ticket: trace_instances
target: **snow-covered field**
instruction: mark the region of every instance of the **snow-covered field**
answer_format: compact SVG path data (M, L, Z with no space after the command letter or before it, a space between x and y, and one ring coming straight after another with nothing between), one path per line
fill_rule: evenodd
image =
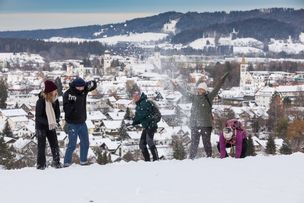
M304 203L304 154L297 153L289 156L264 156L248 157L244 159L233 159L203 158L195 160L173 161L163 161L147 163L143 162L118 163L102 166L98 165L84 166L73 165L69 168L59 169L50 168L42 171L31 168L16 170L0 170L0 203L86 203L90 202L107 203L120 203L124 202L137 203L171 203L243 203Z

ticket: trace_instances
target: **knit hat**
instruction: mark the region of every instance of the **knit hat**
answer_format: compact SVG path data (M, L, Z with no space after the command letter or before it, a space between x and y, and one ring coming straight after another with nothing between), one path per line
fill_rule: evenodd
M74 86L77 87L83 87L87 84L86 83L82 78L79 77L73 80L73 82Z
M55 83L50 80L46 80L44 83L44 85L43 89L44 93L49 93L57 89L57 87Z
M199 82L199 86L198 84L197 89L203 89L207 91L207 84L204 82L200 83Z

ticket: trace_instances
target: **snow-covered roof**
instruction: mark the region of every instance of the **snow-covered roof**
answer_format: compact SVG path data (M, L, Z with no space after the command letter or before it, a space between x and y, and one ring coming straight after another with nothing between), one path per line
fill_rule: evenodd
M88 129L94 129L95 127L91 120L86 120L86 124Z
M1 114L6 117L10 117L23 116L27 116L27 113L22 109L0 109Z
M139 140L141 136L142 131L127 131L127 133L132 140Z
M100 111L90 111L92 112L88 112L88 119L93 121L96 120L104 120L108 118Z
M17 140L16 141L13 145L14 148L18 150L19 150L23 148L28 144L34 141L30 139L26 139L20 138Z
M116 102L118 100L114 99L116 98L112 96L108 98L110 102Z
M103 122L104 124L106 129L115 130L113 129L118 129L122 126L121 125L122 120L113 120L115 121L108 120L104 120Z
M125 105L125 106L129 105L132 101L133 100L122 99L120 99L116 101L115 104L120 105Z
M121 144L116 141L112 141L108 138L104 138L96 136L91 136L89 137L90 141L90 146L99 146L103 144L107 144L105 145L107 146L109 150L113 150L117 149L118 145L119 147L119 144Z
M172 116L176 114L176 112L174 108L173 110L167 109L159 109L161 113L162 116Z
M16 123L19 122L28 122L29 120L27 117L23 116L19 116L15 117L10 117L9 119L14 122Z
M178 105L182 110L186 110L187 111L191 110L192 104L193 103L187 103L185 104L178 104Z
M124 116L125 116L125 112L110 112L108 113L110 117L114 120L119 120L119 121L123 120Z

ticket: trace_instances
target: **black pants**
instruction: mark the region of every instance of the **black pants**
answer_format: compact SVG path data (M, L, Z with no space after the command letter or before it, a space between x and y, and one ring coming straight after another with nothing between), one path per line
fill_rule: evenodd
M242 148L242 150L240 158L245 158L247 155L247 138L245 139L243 139ZM231 144L227 143L226 146L226 148L231 148L232 146ZM220 143L218 143L217 146L217 148L220 154ZM228 157L228 155L226 151L226 156L224 157Z
M159 159L157 149L155 145L154 140L153 140L155 132L156 132L157 128L147 128L142 131L142 132L139 144L139 148L140 148L144 157L145 161L150 161L150 156L149 152L147 148L147 144L149 146L151 153L153 157L153 161L155 161Z
M55 130L50 130L46 129L40 130L42 129L36 129L36 134L38 141L38 147L37 164L37 168L44 167L46 166L46 158L45 154L46 144L46 139L47 137L51 150L54 164L58 164L60 163L60 159L58 142L56 132Z
M211 137L212 127L192 127L191 130L191 138L190 155L190 159L194 159L196 156L199 143L200 139L201 136L202 138L203 144L207 157L211 157L212 155L212 148L210 139Z

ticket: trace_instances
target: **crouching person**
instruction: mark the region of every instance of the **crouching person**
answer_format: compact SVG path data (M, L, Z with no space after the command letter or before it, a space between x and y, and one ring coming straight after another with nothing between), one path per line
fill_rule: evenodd
M148 145L153 157L153 161L159 160L158 152L153 139L154 139L154 135L158 127L157 123L160 120L161 116L158 109L155 105L154 102L147 100L147 96L143 93L140 93L140 91L136 91L132 94L133 100L136 104L136 110L132 125L135 126L133 125L141 124L144 129L143 129L140 140L139 147L143 155L145 161L150 161L150 155L147 146Z
M220 134L219 141L217 147L220 153L220 158L223 158L228 157L228 152L227 154L226 148L231 148L235 149L234 154L235 154L235 158L244 158L246 157L247 149L247 141L246 132L244 128L243 130L241 123L235 119L231 119L226 122L226 127L222 130L224 131Z
M59 149L56 131L56 128L59 122L60 115L60 111L59 107L57 87L54 82L48 80L44 81L44 90L39 94L39 98L36 103L35 118L35 122L36 134L38 141L37 168L42 170L46 168L46 158L45 154L46 142L46 138L47 138L50 146L53 158L52 166L56 168L61 168Z

